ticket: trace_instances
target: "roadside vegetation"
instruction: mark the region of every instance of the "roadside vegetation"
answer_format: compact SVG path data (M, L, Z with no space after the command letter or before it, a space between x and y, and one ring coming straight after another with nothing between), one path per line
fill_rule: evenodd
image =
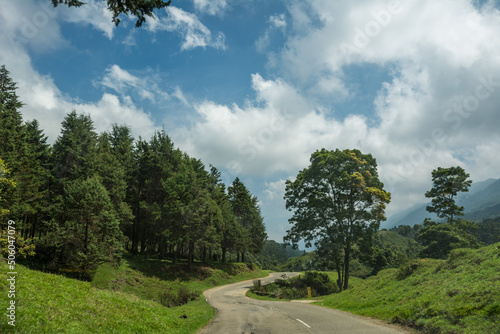
M499 274L500 262L500 243L477 249L454 249L446 260L430 259L418 259L398 269L384 270L343 292L330 296L317 304L350 312L365 316L374 317L390 322L415 328L425 333L500 333L500 278Z
M246 295L254 299L274 301L278 300L285 301L300 299L309 299L316 300L319 298L323 298L328 295L339 292L339 288L335 282L336 277L336 273L332 272L328 272L306 271L295 277L287 279L278 279L273 283L265 285L260 285L259 280L254 280L253 288L247 291ZM351 286L357 285L362 279L356 277L352 277ZM311 288L311 297L308 297L308 288Z
M185 333L195 333L209 322L215 315L215 311L206 301L201 294L203 290L216 286L254 278L267 276L268 272L251 265L239 263L203 265L196 262L191 272L187 270L187 264L172 265L170 261L149 259L138 257L125 257L120 266L103 265L98 268L91 283L59 275L33 270L17 264L16 297L16 326L12 327L5 321L0 322L0 332L31 333ZM7 264L0 259L0 308L4 310L8 307Z

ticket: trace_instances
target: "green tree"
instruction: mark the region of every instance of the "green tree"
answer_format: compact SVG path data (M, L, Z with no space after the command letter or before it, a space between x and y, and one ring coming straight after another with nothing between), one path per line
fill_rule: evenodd
M9 214L9 210L6 205L9 201L9 198L12 194L16 186L14 180L10 176L10 172L5 164L1 158L0 160L0 219Z
M26 138L26 129L23 123L22 115L19 110L23 105L16 94L17 86L10 76L9 72L3 64L0 70L0 156L9 167L13 179L17 186L15 192L11 194L8 205L10 213L13 219L19 221L18 228L22 228L21 219L29 209L29 198L30 176L28 172L30 163L28 156Z
M432 198L432 204L426 208L428 212L434 212L440 218L445 219L450 224L456 216L463 216L464 206L456 206L455 199L459 192L467 192L472 182L471 180L467 180L470 175L462 168L458 166L456 167L443 168L439 167L432 171L432 179L433 185L432 189L426 192L425 195L428 198Z
M238 224L235 216L224 184L221 180L221 174L215 167L211 166L209 186L211 192L211 196L214 200L220 210L220 216L215 222L216 232L219 238L219 243L221 254L221 262L226 263L226 255L229 250L235 250L235 242L239 236Z
M390 194L383 189L383 184L378 177L376 160L369 154L363 154L358 150L331 151L323 149L312 154L310 161L310 166L299 172L295 181L287 181L285 197L287 210L293 211L293 216L288 221L293 225L283 240L296 244L301 239L306 240L306 246L310 246L314 242L317 248L329 247L328 251L336 265L339 278L337 282L340 290L348 288L349 276L349 266L353 253L353 247L357 244L368 242L380 225L380 221L385 219L384 213L386 204L390 202Z
M472 182L468 179L469 175L463 168L459 167L442 168L440 167L432 171L432 178L433 186L431 190L426 192L425 196L432 199L432 204L425 209L430 212L434 212L440 219L445 219L445 223L439 223L435 222L430 219L425 219L423 228L418 233L417 239L421 242L424 247L420 256L435 258L445 258L451 250L458 248L477 248L480 244L478 241L470 232L478 227L476 224L467 220L459 219L455 217L464 215L464 206L456 206L455 199L459 192L467 192Z
M40 128L37 119L26 123L26 134L28 159L25 167L28 183L28 196L24 198L24 202L27 207L24 218L26 225L23 232L25 238L34 238L37 231L40 234L45 230L44 221L49 219L49 204L48 197L51 178L51 151L50 146L47 142L47 137Z
M96 167L97 174L102 185L106 188L121 226L122 231L126 230L132 222L133 218L132 210L126 201L127 189L127 180L125 167L119 160L117 155L113 154L109 134L104 133L99 137L97 146Z
M243 263L245 259L244 256L246 251L256 254L260 252L267 237L265 230L265 227L258 203L258 199L250 193L243 183L237 177L228 189L228 195L232 206L233 212L241 228L238 229L238 237L235 241L235 247L238 252L238 258L241 253Z
M123 236L120 230L118 221L111 201L105 188L96 177L85 180L78 180L65 184L65 205L68 211L67 218L59 234L59 241L61 245L59 257L61 264L87 272L103 262L114 261L122 254Z
M459 248L478 248L482 244L470 233L478 226L473 222L459 219L459 220L448 223L438 223L426 218L424 222L424 226L420 231L417 239L421 242L424 248L419 256L424 257L443 259L447 257L451 250Z
M96 169L95 163L97 152L97 134L94 128L93 122L89 115L78 114L74 110L66 116L62 123L62 129L61 134L57 139L53 146L53 168L54 174L58 181L63 184L67 181L84 180L95 175Z
M160 9L170 5L171 1L155 0L106 0L107 5L109 10L113 13L113 21L117 27L120 22L119 15L124 14L126 15L131 14L137 17L136 27L140 27L146 20L146 16L153 17L153 11L156 9ZM86 3L78 0L51 0L54 7L56 7L60 4L64 4L70 7L80 7Z

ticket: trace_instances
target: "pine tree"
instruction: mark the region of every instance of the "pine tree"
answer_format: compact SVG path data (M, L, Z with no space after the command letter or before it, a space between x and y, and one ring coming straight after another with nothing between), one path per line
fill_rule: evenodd
M18 226L19 230L23 229L27 218L35 213L34 205L34 201L37 197L37 181L32 174L34 167L38 163L30 157L26 127L23 123L22 115L19 110L24 104L18 99L16 91L18 86L12 79L8 70L3 65L0 69L0 156L10 168L12 177L17 185L16 190L12 195L9 202L9 206L11 218L18 221Z
M28 159L25 168L28 181L28 190L29 196L24 198L24 202L29 205L29 211L28 209L25 216L26 222L24 233L24 238L34 238L37 231L41 233L44 228L43 221L48 219L49 210L48 193L50 179L51 163L50 147L47 142L47 138L39 127L38 120L36 120L26 123L26 134Z
M235 215L241 228L239 231L239 236L236 243L236 247L242 257L243 263L245 251L249 251L253 253L258 253L262 248L267 237L265 230L265 227L258 203L258 199L251 194L240 180L236 178L228 190L230 201Z
M53 169L55 177L63 184L68 181L81 180L85 180L90 177L94 176L96 171L94 162L97 154L97 134L94 129L93 121L89 116L81 114L79 116L74 110L67 115L62 123L62 131L53 146Z
M99 181L97 177L93 177L86 180L77 180L69 182L65 185L65 205L68 211L64 225L60 227L62 231L59 242L63 245L60 250L59 257L59 264L73 268L78 268L85 272L95 268L100 263L113 261L120 256L123 249L123 239L112 203L105 188Z
M123 232L127 226L131 224L133 217L132 211L128 203L126 203L126 195L127 185L126 172L125 168L115 155L112 152L109 134L103 133L98 140L96 162L96 170L100 181L107 190Z

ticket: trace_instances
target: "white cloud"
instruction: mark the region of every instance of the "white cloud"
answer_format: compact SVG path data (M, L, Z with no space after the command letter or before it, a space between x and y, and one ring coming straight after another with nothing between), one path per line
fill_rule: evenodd
M138 75L132 75L129 71L122 69L119 65L115 64L109 66L106 70L104 76L99 80L94 82L94 85L98 87L101 86L109 89L120 96L123 101L130 99L142 101L146 100L158 106L162 106L166 103L172 104L172 97L176 97L185 107L190 105L179 86L169 87L170 93L165 90L164 86L167 86L158 67L156 69L148 68L146 70L136 71Z
M181 50L190 50L199 47L205 48L210 47L223 50L226 49L224 33L220 32L214 37L209 29L204 25L201 22L196 15L187 12L179 8L172 6L170 6L165 9L168 17L162 18L156 17L156 19L148 20L147 29L152 32L163 31L163 30L171 32L176 31L181 35L184 41L181 46Z
M282 14L270 16L269 21L272 27L278 28L282 28L286 27L287 23L286 22L285 15L284 13L280 13Z
M84 5L80 7L69 7L62 5L58 6L58 8L61 12L61 18L66 21L77 24L89 24L95 29L102 31L105 36L109 39L113 39L113 32L115 25L112 21L112 14L108 9L105 1L95 0L85 1Z
M22 54L26 48L38 52L46 52L55 50L67 43L62 36L59 26L56 21L57 11L53 8L49 2L37 3L31 0L18 2L0 1L0 25L2 33L2 37L6 39L2 44L2 52L5 53L12 51L16 54Z
M274 30L278 29L284 32L287 24L284 12L283 14L278 14L270 16L268 20L269 25L263 35L258 38L255 43L256 49L258 52L263 53L267 50L271 42L271 35Z
M227 7L228 6L226 0L194 0L195 9L200 12L205 13L211 15L219 15L223 14Z
M268 201L281 200L282 200L284 196L285 192L286 184L286 180L280 179L280 180L272 182L266 182L266 189L263 191L266 193Z
M97 131L105 131L110 129L110 125L114 123L131 125L133 135L147 136L153 133L155 126L150 116L141 109L135 106L129 97L122 95L122 103L117 95L109 94L104 94L98 102L85 102L74 99L62 93L49 75L42 75L35 70L27 49L35 49L39 39L50 45L61 43L60 30L57 20L53 19L46 21L36 21L37 16L42 17L42 11L49 17L56 17L50 13L50 7L44 9L36 3L28 1L17 2L0 2L0 29L3 33L0 37L0 64L4 64L9 71L12 78L18 85L18 95L25 104L21 110L24 120L37 119L52 143L59 135L61 123L67 113L71 112L73 109L80 113L86 113L91 115ZM142 81L116 66L110 68L107 74L108 78L106 84L110 87L123 94L127 85L133 86ZM15 20L11 19L14 15L36 17L34 23L45 22L45 25L38 24L37 30L29 31L25 20ZM21 42L12 44L13 38Z

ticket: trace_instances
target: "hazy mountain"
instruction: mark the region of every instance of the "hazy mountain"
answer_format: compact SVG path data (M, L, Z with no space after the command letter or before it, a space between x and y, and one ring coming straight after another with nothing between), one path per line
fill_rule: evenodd
M465 207L465 219L476 221L500 216L500 179L490 179L473 183L470 188L468 193L462 193L457 196L457 204ZM381 228L389 228L400 225L408 225L412 226L416 224L422 224L425 218L437 219L437 216L426 211L426 207L430 204L430 202L423 204L419 204L404 211L389 217L386 221L381 223Z

